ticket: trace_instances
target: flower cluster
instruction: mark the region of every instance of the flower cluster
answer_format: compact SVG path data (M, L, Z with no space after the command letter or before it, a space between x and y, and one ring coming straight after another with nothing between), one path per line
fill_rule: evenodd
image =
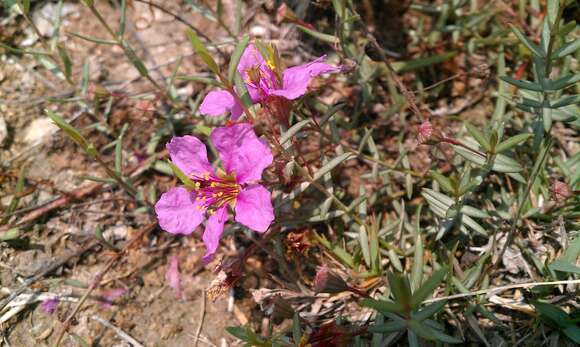
M250 123L238 123L229 126L216 128L209 136L221 159L222 168L214 168L208 160L206 147L200 140L192 136L175 137L166 145L172 162L185 175L184 186L173 188L163 194L155 206L160 227L173 234L189 235L207 218L202 238L206 247L205 262L211 260L218 247L230 210L234 213L236 221L257 232L262 233L268 229L274 218L270 192L263 186L259 184L263 172L274 160L268 143L257 137ZM338 71L340 68L325 64L323 56L309 63L282 70L278 53L273 46L268 46L270 55L265 59L256 46L252 44L246 48L241 57L237 69L243 79L253 103L258 103L278 114L288 114L291 101L305 94L312 79L321 74ZM232 120L238 120L244 111L236 90L227 90L212 91L204 98L199 111L204 115L217 116L230 112Z

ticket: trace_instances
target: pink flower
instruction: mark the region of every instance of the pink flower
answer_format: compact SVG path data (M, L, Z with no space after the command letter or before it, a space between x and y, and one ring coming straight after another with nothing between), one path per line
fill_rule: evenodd
M207 212L208 217L202 238L206 246L205 262L210 261L217 249L228 215L228 205L234 212L236 221L255 231L262 233L266 231L274 218L273 208L271 202L271 193L264 187L256 182L261 179L262 173L274 160L268 144L257 137L250 124L242 123L226 127L216 128L210 137L221 159L225 172L213 168L207 158L206 146L194 136L175 137L167 146L172 161L193 183L193 187L176 187L163 194L155 206L156 213L161 228L170 233L187 235L192 233L202 222Z
M325 64L323 56L311 62L286 69L278 73L274 62L265 60L255 45L250 44L243 53L237 68L245 83L253 103L259 103L275 97L281 97L292 101L305 94L310 83L313 78L324 73L337 72L341 68ZM203 101L200 107L200 112L205 115L218 116L226 112L230 112L233 120L238 119L242 112L241 106L229 91L222 90L210 92Z

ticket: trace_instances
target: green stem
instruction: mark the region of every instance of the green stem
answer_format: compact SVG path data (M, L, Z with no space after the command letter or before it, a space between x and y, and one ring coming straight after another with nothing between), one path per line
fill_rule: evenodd
M535 162L534 167L527 184L526 188L522 197L518 202L518 207L514 216L511 222L511 226L508 232L508 238L497 258L496 263L502 259L505 252L513 240L523 209L533 186L543 166L551 147L553 141L549 133L543 143L544 144Z
M545 127L544 136L540 145L540 152L535 160L533 169L526 186L523 196L518 201L518 207L512 219L506 242L500 252L493 265L494 266L501 261L507 249L513 241L524 207L529 197L532 188L538 176L542 169L550 151L553 141L551 133L551 126ZM558 33L560 21L562 16L564 6L560 5L556 19L551 27L550 36L545 58L545 67L544 76L538 76L539 80L549 79L552 68L552 53ZM542 122L546 116L543 107L537 112L537 116L542 118ZM549 100L549 93L543 90L542 95L543 101ZM551 25L546 21L544 25ZM495 245L495 238L492 243ZM549 20L546 16L545 21Z

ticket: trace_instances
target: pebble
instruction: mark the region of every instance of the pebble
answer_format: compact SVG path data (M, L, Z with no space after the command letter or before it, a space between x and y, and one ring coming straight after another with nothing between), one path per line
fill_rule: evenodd
M59 128L48 118L39 118L31 122L29 126L25 129L24 136L24 142L29 145L36 145L42 143L53 135Z
M3 145L8 135L8 131L7 127L6 122L3 117L0 116L0 147Z

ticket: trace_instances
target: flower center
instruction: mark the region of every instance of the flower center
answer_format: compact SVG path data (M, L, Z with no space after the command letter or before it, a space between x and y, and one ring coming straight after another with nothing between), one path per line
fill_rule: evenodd
M194 183L194 188L196 195L197 209L206 209L209 214L229 203L234 203L241 189L240 185L237 183L234 175L228 175L222 174L215 175L208 173L206 173L200 176L194 175L190 177Z
M246 70L246 82L247 84L251 84L257 86L259 85L260 81L262 78L262 74L260 70L258 65L256 65Z

